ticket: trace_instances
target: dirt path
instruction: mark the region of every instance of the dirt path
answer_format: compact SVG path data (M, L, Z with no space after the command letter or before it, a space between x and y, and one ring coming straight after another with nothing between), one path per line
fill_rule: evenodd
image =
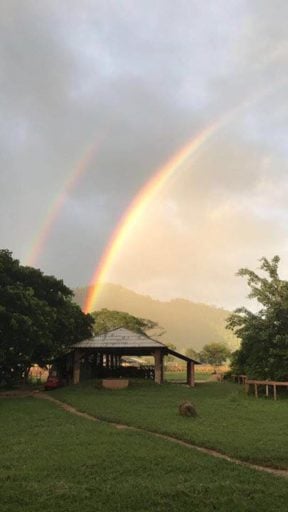
M12 390L2 391L0 393L0 398L22 398L31 396L31 390L27 390L23 389L24 390L14 389L16 390Z
M172 442L190 449L192 449L229 462L259 471L264 472L280 477L288 478L288 470L277 469L270 467L262 466L236 459L228 456L215 450L202 447L193 444L173 437L168 435L162 434L145 429L135 427L124 424L112 422L98 418L89 414L81 412L72 406L61 401L45 393L40 392L31 394L29 395L36 398L48 400L68 412L92 421L106 423L113 426L118 429L124 429L139 432L143 432L158 438Z

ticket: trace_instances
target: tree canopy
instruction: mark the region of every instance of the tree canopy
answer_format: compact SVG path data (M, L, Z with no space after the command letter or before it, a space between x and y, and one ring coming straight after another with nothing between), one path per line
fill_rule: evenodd
M239 269L238 275L247 278L250 289L249 298L256 300L260 309L255 313L244 307L238 308L228 319L227 327L233 331L241 340L240 349L233 355L232 368L235 373L245 373L251 378L282 380L288 380L288 281L281 280L278 273L279 256L274 256L270 261L266 258L262 258L260 269L264 275L259 275L255 272L246 268Z
M197 361L198 359L199 361L200 356L199 352L197 352L194 348L190 347L188 348L187 348L185 352L186 356L187 356L192 359Z
M94 321L93 330L95 335L115 329L120 327L124 327L138 333L145 333L150 330L152 330L159 327L157 323L150 320L145 319L136 317L128 313L124 312L110 310L106 309L101 309L103 310L93 312L91 315Z
M228 347L224 344L215 342L216 343L206 344L199 354L200 361L211 365L215 367L222 364L230 357L231 353Z
M42 366L50 362L52 358L62 354L66 347L91 335L93 321L90 315L85 315L73 301L73 293L62 281L52 276L44 275L40 270L30 267L20 265L19 261L13 258L11 252L7 250L0 250L0 372L5 379L28 371L32 364L38 364Z

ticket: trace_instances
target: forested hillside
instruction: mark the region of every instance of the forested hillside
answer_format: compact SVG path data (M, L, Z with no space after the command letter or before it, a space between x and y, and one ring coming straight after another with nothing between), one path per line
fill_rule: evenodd
M96 309L106 308L112 310L124 311L136 316L153 320L159 324L165 332L159 339L164 342L173 343L177 346L178 350L184 350L189 347L193 347L197 351L202 349L203 345L213 342L225 342L232 350L238 347L238 341L233 334L225 329L225 321L230 312L224 309L204 304L194 303L188 300L180 299L176 299L166 302L153 299L150 297L139 294L118 285L106 284L104 288ZM75 301L82 307L87 292L87 288L79 288L75 290Z

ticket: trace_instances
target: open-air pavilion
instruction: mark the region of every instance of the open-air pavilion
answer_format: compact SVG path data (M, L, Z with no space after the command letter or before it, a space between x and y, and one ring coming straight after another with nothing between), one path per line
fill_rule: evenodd
M74 384L78 384L82 380L89 378L118 377L122 377L127 370L121 364L121 358L124 356L134 356L138 357L147 356L153 356L155 363L153 367L144 367L142 374L145 378L154 378L156 383L162 384L164 379L164 356L169 354L186 362L187 366L187 383L190 387L195 385L194 369L196 364L200 363L176 351L169 349L166 345L143 334L134 332L125 328L118 328L111 331L93 337L74 344L67 360L68 365L72 371Z

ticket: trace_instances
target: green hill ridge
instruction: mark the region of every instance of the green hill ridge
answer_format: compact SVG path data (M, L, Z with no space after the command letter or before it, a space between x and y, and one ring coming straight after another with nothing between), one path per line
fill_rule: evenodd
M231 312L218 307L201 303L195 303L189 300L178 298L168 301L161 301L145 295L142 295L118 285L108 283L104 285L96 308L100 310L104 308L130 313L135 316L152 320L158 323L165 332L158 339L163 342L175 344L178 350L184 351L187 348L193 348L197 351L201 350L205 344L215 342L223 342L227 344L230 349L234 350L238 347L239 343L236 337L229 331L225 330L225 322L227 317ZM88 287L74 289L75 296L74 299L82 308L83 306ZM157 335L151 335L157 338Z

